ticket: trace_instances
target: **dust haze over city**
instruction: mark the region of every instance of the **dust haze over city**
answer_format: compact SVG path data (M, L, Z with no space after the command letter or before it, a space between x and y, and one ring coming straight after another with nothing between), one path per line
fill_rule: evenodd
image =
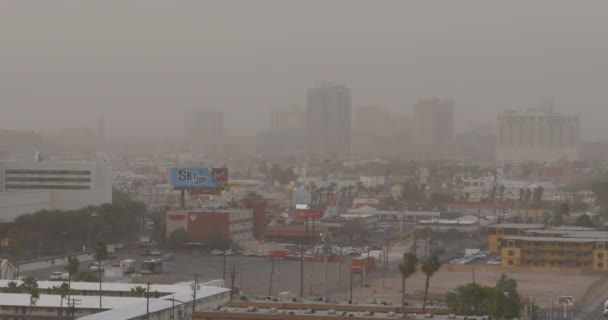
M334 315L389 318L442 318L489 317L493 319L597 319L608 316L608 134L604 121L608 117L607 2L537 1L362 1L358 0L142 1L5 1L0 2L0 303L0 318L97 319L268 319L278 312L288 319ZM284 302L278 311L269 301Z

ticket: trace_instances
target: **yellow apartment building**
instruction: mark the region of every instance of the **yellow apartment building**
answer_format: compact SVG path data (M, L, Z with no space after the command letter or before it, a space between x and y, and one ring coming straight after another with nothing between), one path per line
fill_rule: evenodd
M502 239L507 236L519 236L524 235L526 231L531 230L541 230L545 228L545 225L541 224L512 223L504 223L502 224L498 224L492 225L488 227L488 251L492 253L500 253L501 251Z
M562 237L542 236L504 236L501 240L501 249L502 265L510 267L545 267L574 268L583 270L608 271L608 237L602 236L600 232L596 232L594 236L586 237L568 237L573 235L568 233Z

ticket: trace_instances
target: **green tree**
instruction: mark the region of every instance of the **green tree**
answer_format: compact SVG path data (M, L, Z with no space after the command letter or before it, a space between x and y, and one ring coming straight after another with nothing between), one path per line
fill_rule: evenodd
M40 297L38 285L36 280L32 277L28 276L29 277L25 277L22 281L21 286L23 292L30 295L30 306L28 314L31 319L31 315L32 307L36 305L37 301Z
M60 317L63 317L63 301L66 297L70 295L70 286L69 284L64 282L59 286L53 286L52 289L53 294L58 295L59 295L61 299L60 302Z
M102 243L101 241L96 244L94 253L94 257L98 264L99 280L99 308L102 309L102 280L103 272L102 261L107 259L108 257L107 245L103 242Z
M74 274L73 279L74 281L87 282L99 282L100 280L99 276L94 272L87 270L79 270Z
M426 310L426 304L430 282L430 278L440 269L441 265L439 258L435 255L431 255L431 256L423 260L421 266L421 270L425 275L426 279L425 280L425 287L423 301L423 314Z
M518 284L517 283L515 279L511 278L510 278L505 274L501 274L500 278L497 281L495 287L499 289L502 292L507 292L509 296L515 297L519 298L517 291Z
M589 215L585 214L583 214L576 219L575 226L586 227L591 228L595 227L595 225Z
M147 292L146 288L139 286L130 289L131 296L136 297L145 297Z
M6 293L21 293L23 292L23 288L19 286L17 282L13 281L12 281L7 284Z
M518 318L520 309L519 298L517 294L513 294L498 287L494 287L482 286L475 283L471 283L466 285L462 285L447 294L446 299L447 306L455 313L468 316L470 315L479 316L489 315L493 319L499 319L497 320ZM506 279L506 287L512 286L509 283L511 279Z
M167 241L167 245L171 248L173 249L178 247L183 244L191 241L191 238L187 231L186 231L182 228L181 228L174 231L168 236Z
M412 253L404 253L402 260L399 264L399 270L401 275L402 281L402 291L401 304L403 308L405 304L406 280L413 275L416 271L418 263L417 256Z
M71 283L73 278L78 271L78 270L80 263L77 257L75 256L70 256L65 267L65 269L68 274L68 300L69 302L70 295L69 293L71 289Z

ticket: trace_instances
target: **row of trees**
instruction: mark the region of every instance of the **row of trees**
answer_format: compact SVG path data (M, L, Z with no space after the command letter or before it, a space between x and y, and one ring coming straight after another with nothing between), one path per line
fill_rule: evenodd
M50 211L46 210L18 217L15 222L5 227L4 232L9 240L9 247L2 249L16 258L24 259L36 257L40 255L50 255L61 254L67 251L80 250L82 245L92 246L98 238L126 238L133 237L141 227L142 218L145 212L144 203L133 201L123 193L115 191L113 195L113 203L86 207L79 210L65 211L54 210Z
M405 305L406 280L416 272L418 268L425 274L425 287L423 301L423 314L426 310L426 303L428 295L428 291L430 284L430 280L436 272L440 269L441 265L438 256L432 255L420 261L418 260L417 256L411 253L405 253L399 265L399 269L402 279L402 306L406 306Z

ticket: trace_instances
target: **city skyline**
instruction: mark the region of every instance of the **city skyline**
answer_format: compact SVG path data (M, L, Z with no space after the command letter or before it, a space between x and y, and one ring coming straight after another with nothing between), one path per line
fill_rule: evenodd
M3 114L0 127L48 132L59 126L95 126L95 118L106 118L108 136L122 139L132 137L176 138L180 136L173 128L180 126L183 111L192 108L215 108L240 116L227 118L226 131L239 135L250 135L266 126L268 108L304 104L305 96L302 90L321 80L342 82L353 91L353 106L380 105L397 112L409 113L418 99L437 96L452 99L459 107L454 120L457 133L475 122L493 123L499 110L533 107L544 97L552 97L560 110L581 112L584 140L606 140L602 119L606 115L608 95L600 84L605 83L607 46L601 40L607 23L602 15L608 4L598 3L591 6L541 1L527 4L524 11L519 4L472 1L468 4L449 4L448 8L424 1L386 3L381 6L365 1L305 2L290 4L280 1L259 1L241 4L192 2L178 7L166 6L163 1L150 0L144 9L134 4L122 3L119 13L107 2L88 3L75 7L62 0L34 5L16 1L3 3L1 36L6 42L0 56L0 83ZM317 23L311 25L308 16L315 16ZM167 19L156 19L161 10ZM317 9L322 2L324 10Z

